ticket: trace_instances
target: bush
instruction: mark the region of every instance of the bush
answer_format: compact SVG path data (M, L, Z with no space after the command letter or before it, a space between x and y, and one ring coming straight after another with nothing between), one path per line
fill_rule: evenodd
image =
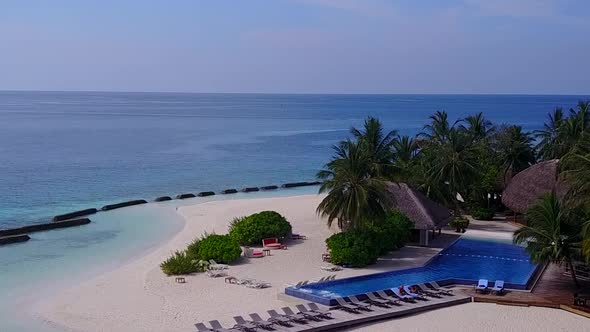
M327 246L331 254L331 263L339 265L349 265L353 267L361 267L375 263L379 256L393 250L400 248L410 239L413 222L406 216L399 212L395 211L390 213L382 222L373 224L362 229L352 230L335 234L326 240Z
M469 220L463 217L455 217L449 224L449 226L456 229L456 232L465 232L469 224Z
M183 251L176 251L173 255L164 261L160 266L163 272L167 275L181 275L193 273L199 270L197 265L195 261L191 258Z
M242 251L238 242L228 235L221 235L211 234L206 236L197 242L196 247L198 247L198 256L200 260L208 261L212 259L219 263L229 264L240 258Z
M491 208L476 208L471 210L471 214L474 219L483 220L490 220L494 219L495 209Z
M351 230L345 232L337 233L325 240L331 254L331 263L339 265L349 265L353 267L363 267L367 265L375 263L380 253L381 248L379 243L375 240L375 234L366 230L362 231L358 230Z
M280 238L285 237L292 232L292 228L290 224L283 216L276 212L272 211L265 211L245 217L237 218L232 221L229 231L229 235L241 245L252 245L261 244L262 239L274 237Z
M186 254L192 259L196 260L200 260L201 259L199 253L200 241L208 235L206 234L199 239L196 239L191 242L188 246L186 250Z

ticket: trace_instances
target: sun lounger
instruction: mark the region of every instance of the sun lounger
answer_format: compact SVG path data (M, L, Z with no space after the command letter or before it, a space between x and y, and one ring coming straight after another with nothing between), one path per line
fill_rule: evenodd
M370 292L365 294L372 303L373 301L373 304L378 305L377 303L379 303L387 305L399 305L399 300L393 300L390 298L381 298L374 295L374 294Z
M322 266L321 269L325 271L334 272L343 270L343 268L339 266Z
M429 283L432 288L446 295L452 295L453 290L447 287L442 287L435 281L433 281Z
M196 323L195 326L196 327L198 332L206 332L215 331L211 329L207 327L206 327L204 323Z
M502 280L496 280L494 286L491 290L497 294L495 295L500 295L503 293L504 289L504 281Z
M324 316L331 317L331 312L328 310L324 310L320 308L319 308L317 304L312 302L310 302L307 304L310 309L314 312L323 314Z
M292 321L289 319L279 314L274 310L268 310L270 311L266 311L269 313L270 317L268 321L286 327L292 327Z
M233 328L227 329L222 327L222 325L216 320L211 320L213 321L209 321L209 323L215 332L237 332L242 330L235 328Z
M251 317L253 323L257 325L260 325L263 329L265 324L268 327L265 329L275 329L272 327L276 324L278 324L277 322L267 321L262 319L259 314L255 313L252 313L248 315Z
M353 302L352 298L350 297L348 298L352 301L348 302L343 298L337 298L335 299L340 306L347 305L351 305L357 308L358 309L366 311L370 311L370 304L364 303L355 298L357 302Z
M423 294L427 296L433 297L440 298L443 293L438 291L434 291L429 289L428 288L425 284L418 284L416 285L419 289L419 293Z
M392 296L388 295L385 291L381 290L375 292L381 298L392 301L394 305L401 305L400 300L401 299L396 296Z
M246 284L245 283L246 287L251 288L260 289L272 287L270 283L255 281L254 281L252 282Z
M428 300L425 297L419 294L415 293L410 290L408 286L404 286L403 288L406 293L410 296L417 299L422 300Z
M326 278L329 278L327 277L323 277L316 281L317 282L319 283L325 281Z
M325 281L331 281L336 279L336 275L332 275L328 277Z
M252 321L247 321L241 316L234 316L233 318L237 325L235 326L243 330L250 331L254 331L258 328L268 329L272 329L272 323L264 322L268 324L261 325L264 323L262 323L258 324Z
M210 266L209 264L209 269L218 270L228 269L230 265L222 264L215 263L217 262L212 259L210 261L209 259Z
M338 305L335 306L335 309L338 309L346 311L353 313L359 313L360 308L357 306L347 302L344 299L340 298L335 298L335 299L338 304Z
M476 292L480 292L485 293L488 289L488 280L486 279L480 279L475 289L476 289Z
M224 277L228 275L225 271L219 270L210 270L208 271L207 272L207 276L211 277L212 278Z
M309 322L305 319L303 319L295 317L290 317L286 315L280 314L275 310L269 310L267 311L273 320L280 320L289 322L293 322L305 325Z
M297 304L296 307L299 311L301 313L307 316L308 314L309 316L314 317L326 319L331 319L331 313L327 312L323 313L312 310L309 309L302 304Z
M244 279L240 279L236 280L236 284L241 285L247 285L252 283L256 281L254 279L246 278L242 278Z
M280 309L282 309L286 316L290 318L294 318L303 320L307 320L320 321L321 319L317 316L315 316L307 314L300 312L296 313L289 307L284 307Z
M392 291L397 298L405 302L415 302L415 300L412 296L406 295L400 293L399 289L395 288L391 288L390 290Z

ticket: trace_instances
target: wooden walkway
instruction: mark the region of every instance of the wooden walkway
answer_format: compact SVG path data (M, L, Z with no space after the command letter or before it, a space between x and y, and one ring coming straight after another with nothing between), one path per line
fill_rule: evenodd
M475 302L489 302L501 304L540 306L545 307L560 308L567 306L583 312L590 313L590 304L585 307L573 305L573 294L577 292L580 293L590 293L590 282L579 281L582 288L576 288L571 278L563 275L564 269L556 265L552 264L547 267L531 292L515 291L509 291L505 294L500 296L476 293L474 289L466 290L466 293L473 296Z

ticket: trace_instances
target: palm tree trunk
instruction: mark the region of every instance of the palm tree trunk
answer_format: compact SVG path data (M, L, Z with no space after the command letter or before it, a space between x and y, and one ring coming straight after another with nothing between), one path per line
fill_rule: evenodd
M571 261L572 260L568 260L567 264L571 270L571 272L572 278L577 289L578 287L579 289L579 284L576 275L575 270Z

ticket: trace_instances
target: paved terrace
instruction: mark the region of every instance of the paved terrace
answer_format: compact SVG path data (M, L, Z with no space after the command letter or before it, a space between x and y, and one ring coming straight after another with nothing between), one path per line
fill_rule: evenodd
M369 311L360 311L360 313L350 313L340 310L335 309L331 310L331 317L334 319L323 319L320 321L310 321L306 324L301 324L293 323L293 327L274 326L274 331L286 331L293 332L330 331L339 330L345 327L349 327L385 319L390 319L403 316L415 314L422 312L465 303L472 301L471 297L466 295L459 291L458 293L452 296L444 296L441 298L430 298L426 301L418 301L415 303L404 303L398 306L393 306L386 308L371 306ZM324 309L328 309L328 307L320 306ZM299 310L293 309L296 313ZM257 330L263 331L261 328Z

